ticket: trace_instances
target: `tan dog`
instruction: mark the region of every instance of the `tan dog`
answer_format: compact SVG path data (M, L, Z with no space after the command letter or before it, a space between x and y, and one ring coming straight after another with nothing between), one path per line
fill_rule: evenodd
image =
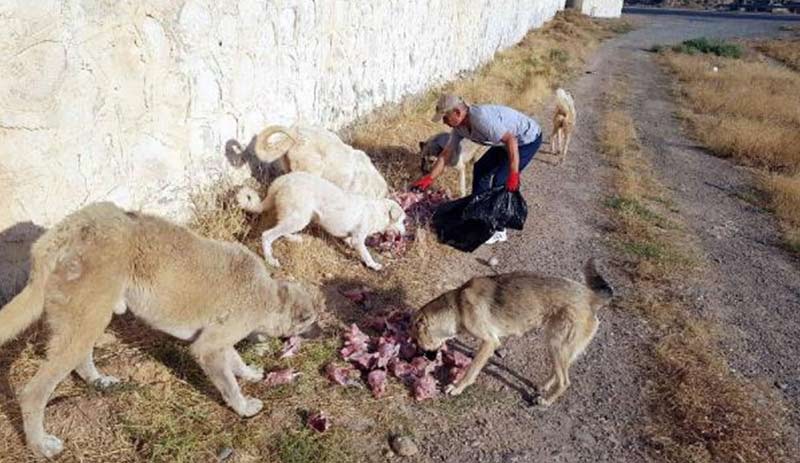
M556 90L556 109L553 118L553 131L550 138L552 154L559 154L559 164L565 159L573 130L575 126L576 112L572 95L560 88Z
M381 270L382 266L374 260L366 247L365 241L368 236L380 232L405 233L405 212L396 201L389 199L374 199L359 194L347 193L329 181L305 172L295 172L278 177L269 187L266 198L260 202L258 195L254 190L244 187L240 190L237 199L241 207L256 214L272 210L277 217L276 225L262 233L262 246L265 259L270 265L278 267L279 263L272 253L272 243L283 236L298 242L301 238L294 233L302 230L312 222L317 223L331 235L341 238L345 238L347 243L358 252L361 259L370 269Z
M276 125L266 128L258 134L254 148L255 154L261 161L268 162L280 161L285 172L307 172L330 181L346 192L361 194L376 199L385 198L388 192L387 183L375 167L365 152L353 148L345 143L334 133L319 127L297 125L289 128Z
M414 339L421 348L429 351L439 349L445 341L465 332L482 341L479 351L464 376L457 384L448 386L447 393L457 395L474 382L478 374L499 345L502 337L522 334L534 328L544 326L547 345L553 366L553 374L541 390L540 405L551 405L570 385L568 369L592 339L598 327L597 311L609 302L613 290L598 273L591 259L584 268L586 285L564 278L545 277L530 273L520 272L473 278L459 288L445 293L427 304L415 316L412 331ZM555 390L547 394L555 386Z
M298 285L272 280L259 257L241 244L205 239L184 228L157 217L125 211L108 202L91 204L68 216L37 240L32 248L32 269L28 284L0 313L0 345L10 340L44 314L52 332L46 360L33 378L19 393L24 429L28 445L36 454L51 457L61 452L63 445L57 437L45 433L43 420L45 405L56 386L74 369L83 380L102 387L118 382L116 378L99 374L93 362L93 346L111 320L113 313L124 313L128 309L152 327L184 340L192 341L190 351L229 406L241 416L252 416L262 409L262 401L243 396L235 377L250 381L261 381L263 372L244 363L234 348L235 344L253 332L274 336L289 336L302 332L317 319L316 300Z
M467 196L466 185L466 169L470 164L475 162L488 150L483 146L466 139L463 139L457 148L455 152L451 154L448 160L447 166L454 167L459 171L459 184L461 196ZM442 132L432 136L424 142L419 142L421 161L421 170L425 173L429 172L438 158L441 152L449 142L450 136L449 132Z

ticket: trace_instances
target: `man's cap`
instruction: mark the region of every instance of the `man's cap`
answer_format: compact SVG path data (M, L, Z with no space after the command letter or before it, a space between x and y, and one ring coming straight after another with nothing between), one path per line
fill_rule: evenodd
M442 94L439 98L435 109L435 113L432 119L433 122L440 122L442 119L445 113L465 104L464 100L458 96L450 94Z

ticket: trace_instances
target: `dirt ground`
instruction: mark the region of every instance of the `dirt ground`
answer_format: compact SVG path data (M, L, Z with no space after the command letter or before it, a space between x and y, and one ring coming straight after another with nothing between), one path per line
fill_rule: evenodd
M710 156L693 144L677 117L669 80L648 50L651 46L698 37L760 37L780 34L781 22L697 17L631 16L638 29L604 43L588 62L581 77L566 86L576 98L578 125L568 159L560 166L554 165L546 144L522 176L522 189L530 209L525 231L509 231L509 242L482 247L473 254L450 253L435 265L441 269L441 289L457 287L469 276L492 272L485 262L492 257L499 259L498 271L528 270L580 280L582 266L589 257L597 257L602 271L620 295L633 290L616 260L608 232L609 216L602 203L609 195L611 168L599 150L597 138L605 93L618 75L626 75L635 125L661 183L667 187L713 270L701 280L687 281L681 290L702 316L709 317L725 329L722 349L736 374L766 391L758 400L771 400L788 409L790 445L800 449L800 362L800 264L781 248L779 235L772 217L739 198L752 182L748 173L727 161ZM612 306L600 314L601 324L597 336L571 370L572 386L557 403L545 411L528 405L527 400L546 374L546 363L540 335L509 339L473 387L457 398L418 403L409 400L392 406L401 408L420 452L406 461L435 462L636 462L654 459L645 431L649 425L647 388L649 376L646 352L653 339L653 331L643 319ZM111 413L95 407L90 396L75 406L85 411L85 421L101 421ZM400 460L378 451L364 461ZM549 112L534 115L549 132ZM9 384L0 384L0 391L10 391ZM76 429L74 422L60 427ZM0 375L9 367L1 364Z
M776 225L770 216L737 197L753 183L746 172L727 161L706 154L690 140L675 113L677 109L670 93L671 82L647 50L653 45L699 37L758 37L779 34L780 23L765 21L631 15L639 29L604 44L586 66L584 76L568 87L575 97L579 115L577 131L569 157L560 168L547 163L550 158L543 152L522 176L522 188L531 209L525 231L511 232L509 242L478 249L476 259L499 258L499 271L530 270L579 279L581 265L590 256L600 257L617 292L631 291L620 271L615 267L604 229L608 224L602 201L608 194L609 167L599 151L596 139L603 93L619 74L627 77L636 127L646 152L650 153L660 181L667 186L692 231L700 238L700 248L715 270L700 281L687 281L682 294L694 300L698 312L718 322L725 332L723 349L732 368L747 381L772 388L789 411L792 428L785 431L796 446L800 424L800 368L796 359L800 349L800 272L797 260L782 250ZM648 365L642 353L652 334L645 323L612 307L600 315L601 326L596 338L571 371L572 385L568 393L546 412L527 407L518 388L524 384L497 367L489 368L494 374L481 375L461 424L422 439L424 461L553 462L643 461L652 459L643 431L648 426L645 391ZM545 374L545 360L538 336L512 339L506 344L507 356L498 361L523 377L540 383ZM538 118L548 125L544 115Z

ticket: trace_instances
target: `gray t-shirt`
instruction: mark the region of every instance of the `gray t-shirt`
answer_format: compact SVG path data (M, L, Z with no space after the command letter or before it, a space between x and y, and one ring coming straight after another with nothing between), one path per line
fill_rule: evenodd
M525 145L534 141L540 135L541 130L537 122L530 117L511 108L499 105L470 105L469 110L469 127L457 127L453 128L450 139L450 147L457 146L465 138L486 146L496 146L503 145L501 139L506 132L513 134L517 139L518 145Z

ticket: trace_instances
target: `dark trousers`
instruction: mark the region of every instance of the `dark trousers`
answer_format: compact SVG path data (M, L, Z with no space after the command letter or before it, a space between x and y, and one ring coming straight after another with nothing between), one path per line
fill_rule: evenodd
M490 149L474 164L473 171L473 175L472 194L477 194L489 190L495 186L504 185L508 177L509 167L509 157L505 146L495 146ZM519 170L520 172L529 164L540 147L542 142L542 136L541 134L532 142L518 147L519 155Z

